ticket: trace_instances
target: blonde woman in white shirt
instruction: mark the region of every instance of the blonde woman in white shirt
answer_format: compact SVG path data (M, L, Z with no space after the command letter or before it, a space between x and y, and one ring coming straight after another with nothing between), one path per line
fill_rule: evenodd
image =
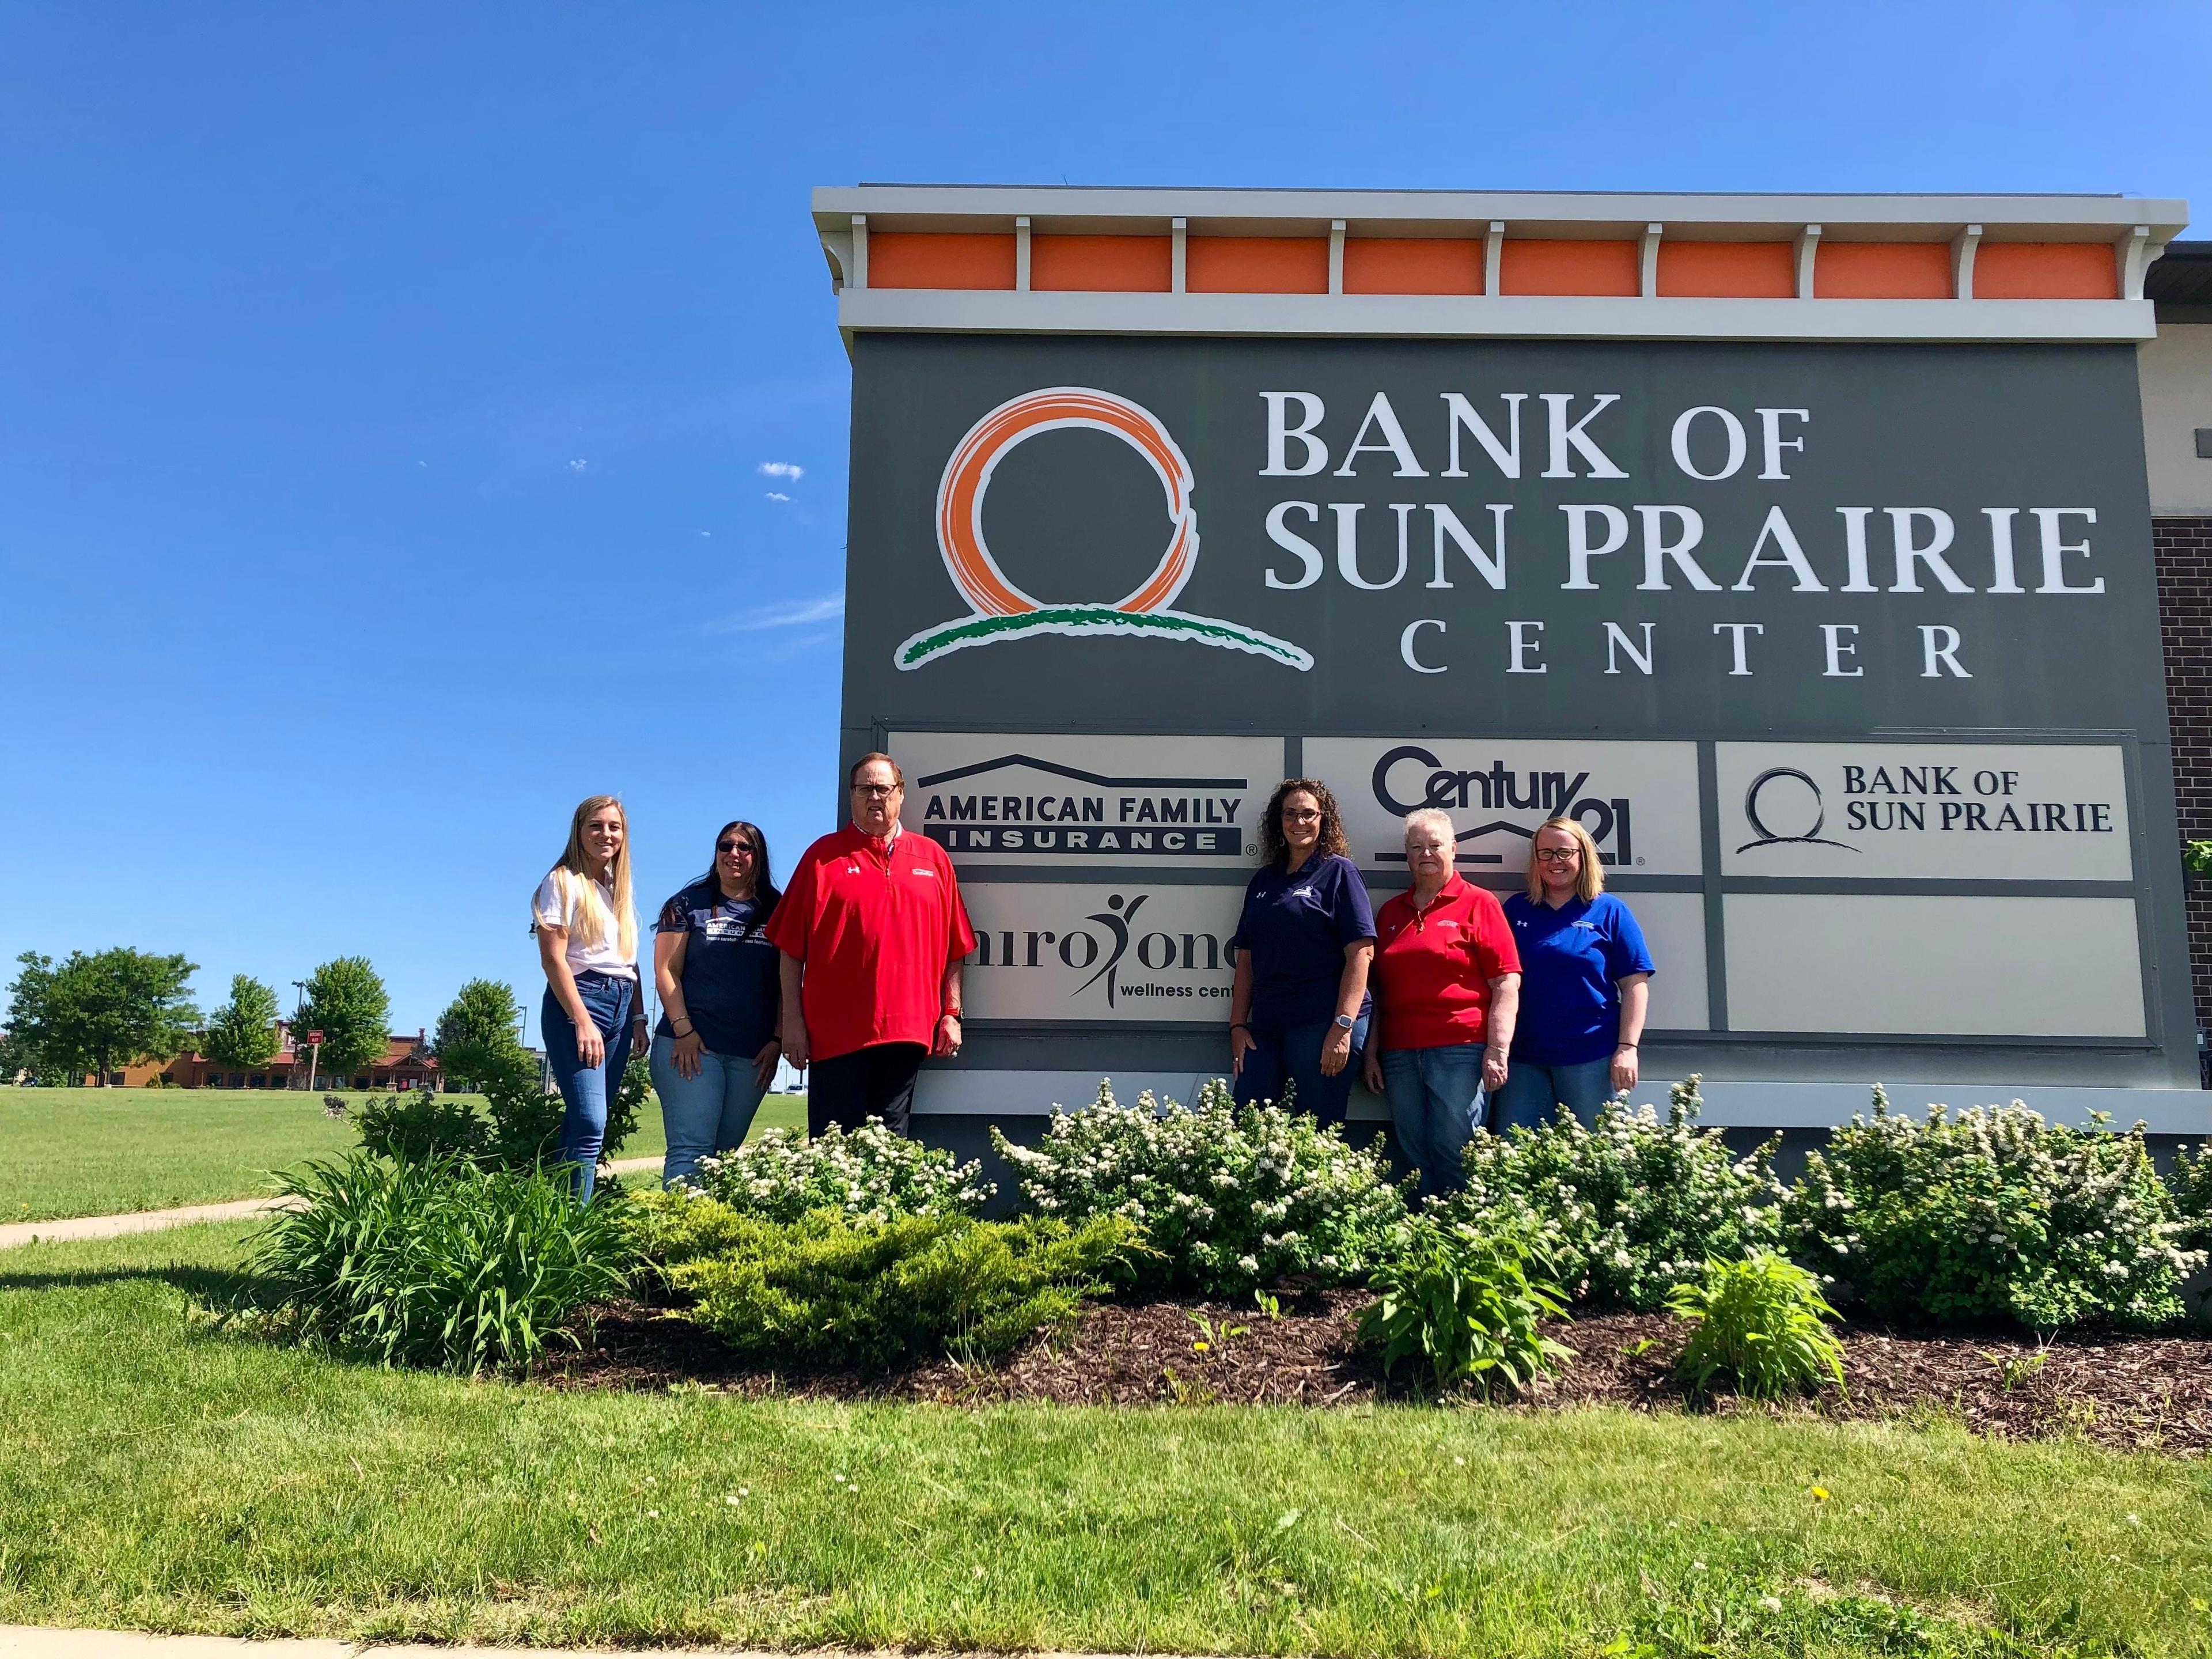
M634 1047L647 1042L636 961L638 930L634 911L626 815L616 797L594 794L576 807L565 851L537 890L532 906L541 959L549 981L541 1018L548 1060L566 1107L560 1139L560 1159L574 1167L580 1200L591 1198L611 1104Z

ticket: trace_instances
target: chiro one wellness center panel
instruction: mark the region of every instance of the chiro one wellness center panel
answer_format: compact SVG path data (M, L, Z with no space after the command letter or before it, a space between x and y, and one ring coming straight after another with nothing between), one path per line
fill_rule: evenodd
M1991 225L1990 203L1836 198L1823 225L1784 198L1460 198L1224 192L939 191L879 187L817 197L855 374L843 747L887 747L908 774L907 820L951 851L975 923L967 1051L924 1082L931 1110L1006 1116L1087 1096L1099 1076L1184 1091L1224 1064L1231 937L1269 791L1291 773L1327 781L1376 898L1404 885L1403 818L1426 805L1450 814L1468 878L1510 890L1545 817L1578 817L1645 927L1656 960L1645 1074L1793 1087L1923 1080L1956 1095L2193 1089L2197 1073L2135 345L2153 326L2138 284L2153 234L2114 216L2178 217L2177 205L2036 198L2032 224Z

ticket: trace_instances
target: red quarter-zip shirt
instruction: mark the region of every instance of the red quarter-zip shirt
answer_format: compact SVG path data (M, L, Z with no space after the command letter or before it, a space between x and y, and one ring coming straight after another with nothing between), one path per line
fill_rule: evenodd
M805 965L801 1005L813 1059L828 1060L878 1043L932 1043L941 1012L942 979L947 963L966 957L976 945L949 857L939 843L904 828L890 840L873 836L849 825L814 842L801 858L765 930L771 943Z
M1392 897L1376 913L1377 947L1370 977L1380 1017L1379 1044L1382 1049L1421 1048L1486 1042L1491 979L1522 971L1516 944L1496 897L1454 872L1425 910L1416 910L1410 890Z

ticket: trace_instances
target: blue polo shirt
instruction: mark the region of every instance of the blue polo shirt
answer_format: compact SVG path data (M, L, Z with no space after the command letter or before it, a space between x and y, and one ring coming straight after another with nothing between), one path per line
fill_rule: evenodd
M780 953L763 931L766 917L757 902L727 898L712 881L702 881L678 891L662 908L654 931L684 934L687 941L680 982L690 1021L709 1053L750 1059L776 1034L780 1002ZM673 1024L664 1012L657 1032L673 1036Z
M1520 893L1506 898L1504 907L1520 956L1523 979L1510 1059L1537 1066L1572 1066L1609 1057L1619 1042L1621 1000L1617 981L1628 975L1655 971L1640 927L1625 902L1608 892L1590 900L1573 899L1557 909Z
M1277 1032L1334 1019L1347 945L1376 935L1371 902L1355 866L1341 854L1312 860L1294 872L1271 865L1256 872L1249 882L1237 931L1229 943L1251 955L1253 994L1249 1019L1252 1027ZM1367 1012L1371 1002L1364 997L1360 1013Z

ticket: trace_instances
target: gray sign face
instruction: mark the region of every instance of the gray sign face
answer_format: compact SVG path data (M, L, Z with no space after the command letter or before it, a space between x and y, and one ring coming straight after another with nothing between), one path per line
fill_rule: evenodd
M1526 736L1853 735L1890 726L2161 727L2160 657L2134 359L2127 347L975 339L866 336L857 343L847 703L854 723L1006 729L1010 708L1044 729L1506 732Z

